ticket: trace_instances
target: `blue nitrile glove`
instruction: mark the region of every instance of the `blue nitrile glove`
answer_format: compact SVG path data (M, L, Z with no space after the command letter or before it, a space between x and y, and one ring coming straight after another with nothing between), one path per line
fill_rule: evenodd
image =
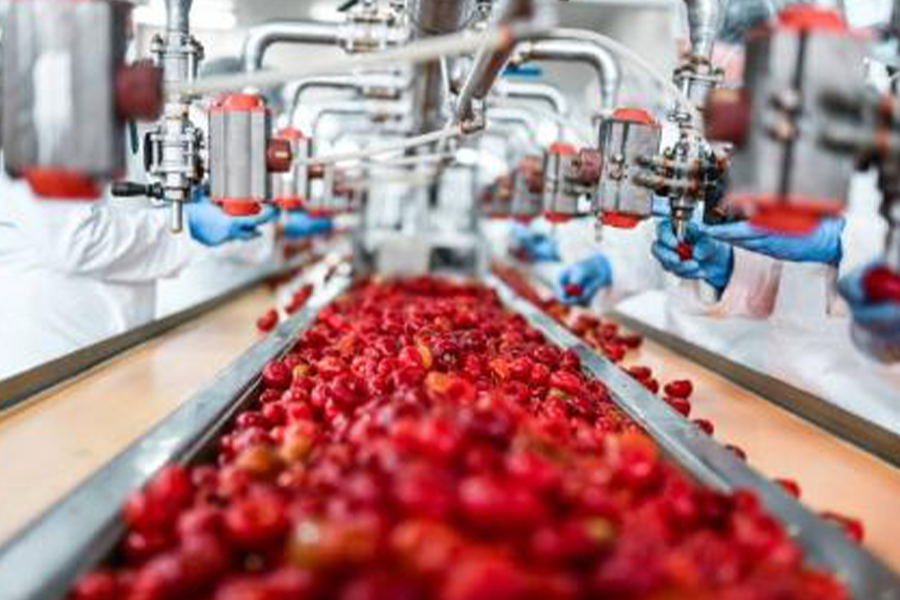
M838 281L838 291L847 302L851 310L855 327L853 333L854 340L865 352L883 362L900 362L900 304L890 301L874 302L865 291L863 283L866 274L872 269L881 265L873 263L853 271Z
M559 277L557 294L562 302L569 305L588 305L599 290L612 284L612 268L608 259L600 253L576 263L564 269ZM572 286L577 286L579 293L572 293Z
M214 247L228 242L250 240L260 235L257 229L260 225L273 221L278 215L278 209L269 205L264 205L259 214L247 217L232 217L227 215L216 205L206 200L196 200L184 205L190 232L193 239L204 245Z
M891 301L875 302L868 296L863 286L863 280L866 274L873 268L881 265L874 263L855 270L838 281L838 291L847 302L851 310L855 322L862 327L871 331L896 336L900 343L900 304Z
M287 213L287 217L284 224L284 233L286 238L290 240L298 239L328 233L332 230L333 224L331 218L322 218L312 217L301 211L293 211Z
M845 225L844 218L824 219L813 232L803 235L789 235L770 232L754 226L747 222L738 222L704 227L705 233L718 240L751 251L766 255L783 261L820 263L837 266L842 258L841 236Z
M657 238L652 247L652 252L665 270L685 279L697 279L705 281L721 292L729 283L733 269L733 251L728 244L720 242L705 234L702 226L695 222L688 223L687 241L691 246L691 257L687 260L682 260L678 252L679 243L672 229L671 219L659 220L657 227Z
M555 262L559 260L558 248L555 239L546 234L534 232L523 225L515 223L511 231L512 245L513 251L522 251L528 260L534 262Z

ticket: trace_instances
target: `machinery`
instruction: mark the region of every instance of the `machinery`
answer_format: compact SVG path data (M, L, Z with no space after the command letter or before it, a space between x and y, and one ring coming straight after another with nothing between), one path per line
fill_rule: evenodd
M841 114L828 115L821 107L825 95L845 95L857 93L865 88L863 60L866 55L866 41L850 33L838 14L808 5L799 5L782 11L777 21L749 39L747 49L746 88L741 91L724 91L711 98L708 129L712 137L735 144L735 151L730 171L729 203L750 216L752 222L773 230L791 232L809 231L824 217L842 212L855 164L820 142L830 128L848 126ZM837 78L830 75L838 71L845 75Z
M900 433L878 430L867 439L865 421L833 405L803 423L780 410L809 411L813 402L750 372L723 384L718 363L704 370L679 351L667 353L632 332L622 314L609 318L565 306L539 284L540 272L492 249L510 221L538 236L569 235L569 221L633 230L664 201L679 241L702 208L705 222L739 218L778 232L801 233L844 210L850 178L860 166L877 167L888 234L884 265L866 284L870 296L900 302L900 106L896 93L870 93L862 69L868 46L829 11L793 5L749 38L745 90L726 89L713 52L721 20L720 0L686 0L690 48L665 74L619 42L631 21L620 20L616 36L558 26L556 3L540 0L352 0L342 5L338 22L282 19L248 28L240 52L241 72L197 77L204 46L190 24L191 0L166 0L167 22L151 45L152 62L124 64L129 6L118 0L21 0L10 3L3 25L0 131L6 170L49 198L97 198L111 181L113 196L144 196L172 211L171 230L183 229L182 208L208 186L210 199L229 217L255 216L271 203L287 221L301 214L335 220L328 240L316 239L304 263L276 260L205 328L216 346L239 329L243 351L224 372L215 352L201 353L213 382L138 435L115 457L78 446L78 457L103 455L102 466L59 484L46 511L0 546L0 600L108 600L135 585L152 600L178 600L183 590L210 598L305 597L314 573L349 597L387 597L399 589L383 565L401 556L403 582L463 573L441 588L443 598L634 597L727 597L747 597L900 599L900 579L885 565L900 566L900 547L886 519L898 488L894 466ZM100 363L134 342L115 340L56 363L86 381L120 365ZM588 69L600 96L587 98L539 73L521 78L536 63ZM125 181L125 130L135 118L152 122L142 145L144 174ZM277 44L317 45L341 52L274 69L265 56ZM875 498L865 517L875 543L860 547L856 521L822 510L833 502ZM159 377L159 359L136 356L126 381L177 387L177 377ZM218 452L219 463L134 495L156 472L180 473ZM809 499L780 471L783 462L809 476ZM267 311L249 334L233 322L261 304ZM834 499L825 483L838 466L847 497ZM227 555L192 551L221 533ZM715 398L723 427L714 437L709 410ZM435 462L454 475L445 481L423 466ZM698 402L681 369L697 372ZM558 282L566 296L580 296L579 283ZM147 326L169 331L196 315L191 308L183 321ZM661 101L643 86L663 79ZM656 379L644 362L670 369ZM607 3L582 3L585 10L608 10ZM732 438L754 446L748 458ZM566 452L551 451L565 437Z

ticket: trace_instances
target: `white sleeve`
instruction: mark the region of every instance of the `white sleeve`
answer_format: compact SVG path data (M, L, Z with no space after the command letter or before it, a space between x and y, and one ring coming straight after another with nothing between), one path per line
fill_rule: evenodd
M89 276L108 281L125 283L150 281L176 275L202 247L185 234L173 235L168 229L168 212L147 207L139 209L117 207L108 201L80 202L35 198L25 183L5 181L5 213L34 248L34 253L48 268L69 274Z

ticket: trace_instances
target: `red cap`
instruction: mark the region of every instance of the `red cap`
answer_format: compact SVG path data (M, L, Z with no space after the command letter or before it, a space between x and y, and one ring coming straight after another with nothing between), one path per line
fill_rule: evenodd
M23 175L33 191L39 196L49 199L70 200L91 200L100 197L100 189L95 180L89 176L79 173L60 169L46 168L32 168L24 170Z
M298 141L304 139L305 137L302 132L298 129L292 127L288 127L282 129L277 132L276 137L292 141Z
M281 197L274 199L274 203L279 207L285 210L299 210L303 209L304 203L304 199L301 197Z
M250 112L264 109L265 105L261 97L255 94L236 93L225 95L219 98L213 108L213 110L219 110L233 112Z
M576 150L574 146L570 144L562 142L555 142L550 146L549 151L555 154L563 154L567 155L576 153Z
M617 119L649 125L659 125L657 123L650 113L640 108L622 107L614 110L612 117Z
M261 212L261 205L258 200L248 198L244 199L232 198L226 199L214 198L213 201L221 208L224 213L231 216L250 216L255 215Z
M640 223L642 219L635 215L618 212L604 212L600 218L601 223L604 225L622 229L631 229L635 227Z
M830 31L844 33L849 31L847 24L836 11L805 3L788 6L778 14L778 25L784 28L800 31Z

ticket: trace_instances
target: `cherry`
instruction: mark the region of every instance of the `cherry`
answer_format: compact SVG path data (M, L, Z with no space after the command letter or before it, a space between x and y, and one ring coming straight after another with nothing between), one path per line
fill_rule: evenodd
M742 461L747 461L747 455L745 451L741 448L737 446L728 444L724 447L729 450Z
M714 433L714 425L709 420L703 419L696 419L692 422L706 434L712 436Z
M774 481L783 488L786 493L795 498L798 499L801 497L801 489L799 485L796 481L789 479L779 478Z
M275 497L271 494L259 494L252 498L239 501L226 509L224 521L226 534L229 540L239 547L254 550L259 550L277 541L286 533L288 524L284 505Z
M73 589L73 595L76 600L116 600L119 596L119 587L115 575L109 571L99 570L85 575L78 580Z
M690 401L682 397L667 397L663 400L668 404L678 413L685 417L689 417L691 412L692 407Z
M693 394L693 383L689 380L677 380L669 383L664 387L664 392L668 397L687 399Z
M273 309L270 309L257 320L256 325L259 331L264 332L270 332L277 326L279 319L277 311Z
M680 260L684 262L691 260L693 257L693 249L692 245L686 242L679 242L676 248L676 252Z
M566 284L563 288L565 295L571 298L580 298L583 293L583 289L580 285L574 284Z
M293 376L292 370L286 366L283 362L276 360L268 363L264 368L262 374L262 379L265 386L271 389L281 390L285 390L289 388L291 384Z
M830 511L820 513L821 518L834 524L843 530L844 533L852 540L857 543L862 543L865 536L864 526L860 520L849 517Z

